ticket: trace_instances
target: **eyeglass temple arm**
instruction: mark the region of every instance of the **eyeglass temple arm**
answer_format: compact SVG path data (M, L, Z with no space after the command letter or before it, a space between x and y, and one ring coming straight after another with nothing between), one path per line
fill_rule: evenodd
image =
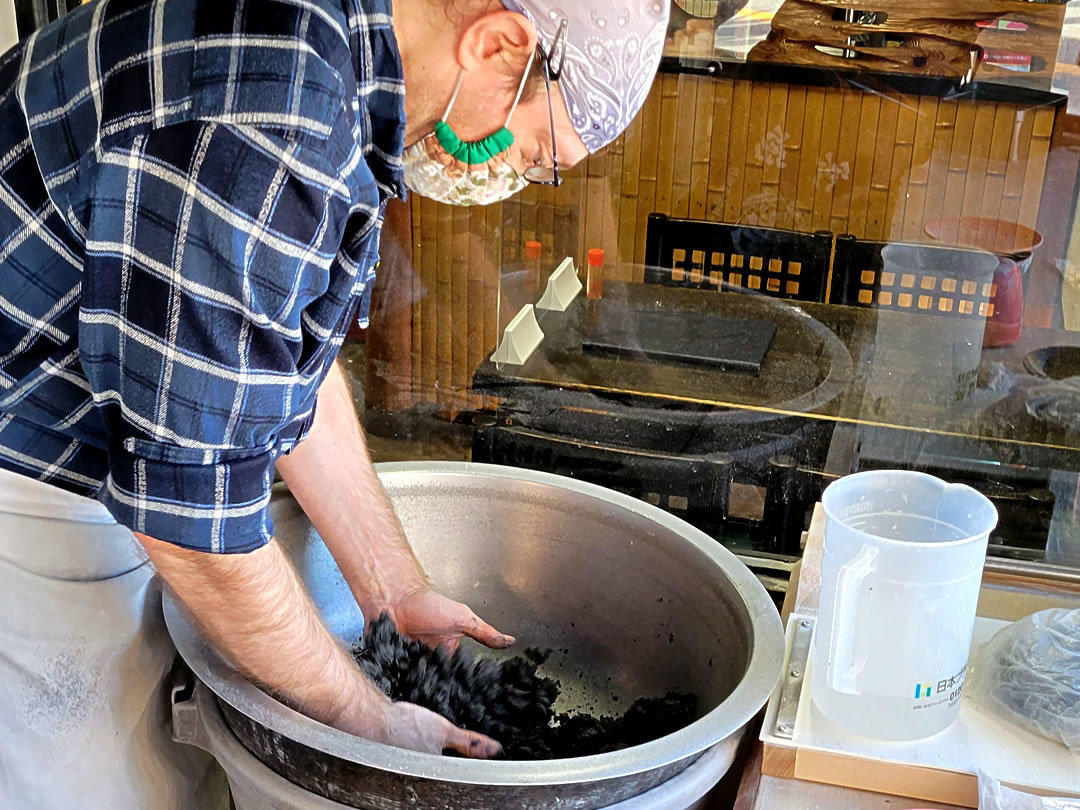
M550 76L550 81L557 81L560 77L565 62L567 33L567 21L564 19L560 24L555 35L552 39L550 51L545 53L543 47L539 47L542 56ZM560 58L558 68L556 70L553 60L557 50L558 49Z
M551 137L552 162L556 180L557 180L558 162L556 148L556 141L554 125L553 105L549 64L545 60L545 81L548 98L550 131Z

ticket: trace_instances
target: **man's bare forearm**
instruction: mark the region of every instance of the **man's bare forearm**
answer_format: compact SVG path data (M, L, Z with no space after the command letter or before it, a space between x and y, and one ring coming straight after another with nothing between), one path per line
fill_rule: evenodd
M277 467L335 559L365 616L371 619L386 612L404 634L428 644L453 650L464 635L490 647L504 648L514 643L513 637L501 633L464 605L433 591L406 538L399 521L370 460L348 385L339 367L334 367L320 388L315 419L307 438L287 457L278 460Z
M204 635L243 673L269 691L314 719L372 739L385 739L389 700L364 676L355 662L325 627L291 563L276 542L245 555L213 555L189 550L137 534L161 576L191 613Z
M428 584L423 571L406 540L399 521L372 464L347 383L339 366L335 365L320 388L315 420L307 437L289 456L278 459L277 468L339 565L366 616L375 616L406 594L427 588Z

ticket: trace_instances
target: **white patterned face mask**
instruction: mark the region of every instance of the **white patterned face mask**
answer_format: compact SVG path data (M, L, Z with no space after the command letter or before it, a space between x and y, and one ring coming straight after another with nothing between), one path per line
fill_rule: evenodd
M481 164L471 165L459 161L446 151L434 131L405 151L402 157L405 183L410 189L424 197L451 205L487 205L504 200L523 189L528 183L506 159L505 154L498 155Z
M507 127L519 102L536 52L530 54L515 98L505 122L499 130L477 141L469 142L460 140L446 121L459 93L465 71L459 71L456 87L444 114L431 133L406 150L402 156L405 184L421 196L447 204L463 206L492 204L506 199L524 188L528 181L508 160L514 137Z

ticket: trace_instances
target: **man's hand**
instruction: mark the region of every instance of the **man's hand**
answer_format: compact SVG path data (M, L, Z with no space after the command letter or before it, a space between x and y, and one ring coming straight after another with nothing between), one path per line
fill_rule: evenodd
M485 759L497 757L503 751L499 743L484 735L458 728L439 715L414 704L404 703L392 703L387 711L384 737L379 741L399 747L431 754L441 754L448 749L467 757Z
M204 635L237 668L271 694L314 719L353 734L384 743L435 754L450 749L469 757L492 757L501 751L497 743L482 735L456 728L442 717L412 704L392 703L363 673L343 646L328 632L291 564L277 542L245 555L218 555L188 550L136 533L161 576L187 608Z
M383 612L388 612L401 632L433 646L441 644L454 650L463 634L494 648L508 647L514 641L478 618L469 608L438 595L432 589L407 540L406 536L371 462L348 386L341 369L336 364L321 386L315 418L307 438L286 457L279 459L276 466L333 556L366 618L371 622Z
M480 618L467 606L441 595L428 587L408 593L385 609L400 632L431 647L441 646L451 653L456 650L463 635L491 648L502 649L509 647L515 643L515 639L498 631Z

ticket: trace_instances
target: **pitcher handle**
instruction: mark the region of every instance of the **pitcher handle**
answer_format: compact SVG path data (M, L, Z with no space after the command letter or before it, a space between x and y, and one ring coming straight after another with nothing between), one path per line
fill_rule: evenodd
M876 570L877 546L864 545L858 554L841 568L837 578L832 627L830 631L828 685L833 691L846 694L858 694L854 682L865 664L865 660L856 661L854 657L854 632L859 591L865 581Z

